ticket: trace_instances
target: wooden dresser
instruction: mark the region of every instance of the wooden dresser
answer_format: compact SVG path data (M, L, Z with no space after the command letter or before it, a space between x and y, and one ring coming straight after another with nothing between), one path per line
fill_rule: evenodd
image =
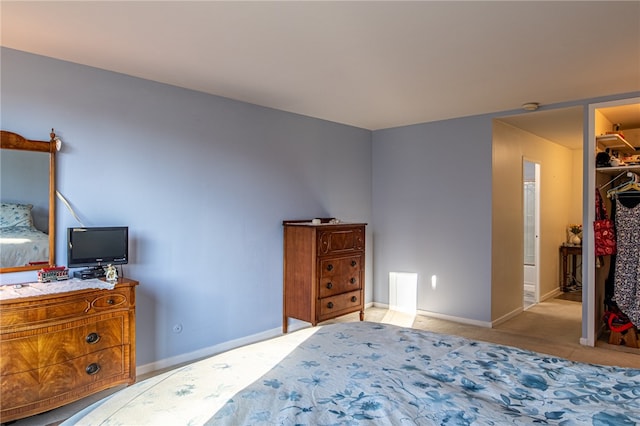
M36 296L0 300L0 377L1 383L0 406L0 422L6 422L53 409L118 384L131 384L135 382L135 287L138 283L132 280L121 278L113 290L87 289Z
M284 240L283 333L288 331L288 318L294 318L311 323L314 327L319 322L357 311L360 311L360 321L364 319L365 223L348 223L330 224L328 219L322 219L322 224L313 224L309 221L284 221Z

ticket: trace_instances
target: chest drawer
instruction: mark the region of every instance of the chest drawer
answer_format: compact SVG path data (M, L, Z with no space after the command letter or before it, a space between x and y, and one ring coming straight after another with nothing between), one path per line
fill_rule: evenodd
M35 334L27 337L9 338L5 335L0 342L0 351L3 355L0 359L0 375L4 375L41 368L48 365L59 363L110 347L121 345L128 340L125 332L128 328L128 316L120 314L112 317L91 319L86 325L79 321L68 328L69 324L53 327L47 330L37 330Z
M322 258L319 261L320 266L318 295L322 298L350 291L361 289L362 255L357 256Z
M320 230L317 235L317 246L318 254L322 256L325 255L344 254L363 251L365 246L365 235L364 226L336 226L338 227L324 229Z
M362 306L362 291L357 290L355 291L349 292L330 297L324 298L318 300L319 307L318 308L320 321L338 316L345 312L350 312Z

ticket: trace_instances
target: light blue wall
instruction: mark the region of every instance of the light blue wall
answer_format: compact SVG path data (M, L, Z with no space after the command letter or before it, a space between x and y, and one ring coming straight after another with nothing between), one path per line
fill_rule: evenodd
M417 309L468 322L477 322L488 325L497 318L492 318L492 244L502 244L492 240L492 165L493 119L523 113L520 109L382 130L373 132L373 177L374 301L385 304L389 303L389 272L412 272L418 275ZM637 92L542 106L541 111L559 109L639 96ZM506 307L507 312L521 308L520 298L517 305ZM437 276L437 287L433 289L431 283L432 274ZM587 125L589 118L585 113L584 134L588 136ZM583 329L590 320L583 312ZM521 280L515 279L514 286L522 286ZM584 161L593 161L588 155ZM512 159L521 163L521 157Z
M138 365L150 363L280 327L282 303L282 220L329 215L350 221L368 221L366 301L388 302L388 272L416 272L418 276L418 309L481 322L491 322L491 203L492 119L519 111L442 121L373 132L238 102L4 48L0 49L2 127L33 139L47 139L52 126L66 143L58 158L58 186L87 225L129 225L131 234L131 264L125 267L125 274L140 281L137 316ZM66 263L63 230L78 223L58 202L58 264ZM619 95L542 107L552 109L628 97ZM1 275L2 282L19 282L35 278L33 273ZM170 330L177 322L185 327L180 335ZM436 290L431 288L431 275L438 277Z
M418 274L417 308L424 311L481 321L491 321L491 167L492 121L487 115L464 118L377 131L373 133L373 174L374 264L374 293L377 302L388 303L388 277L390 272L410 272ZM436 288L432 288L431 275L437 275Z
M155 362L268 330L280 329L282 318L282 220L332 216L348 221L371 222L371 131L301 116L3 48L1 52L1 89L2 127L31 139L47 139L52 126L65 144L58 158L57 186L86 226L126 225L130 227L130 264L124 267L125 275L140 281L137 303L137 365ZM65 229L78 224L60 202L57 204L57 264L66 264ZM3 274L3 282L35 280L35 273ZM367 303L372 300L371 258L369 254L367 276ZM183 332L175 335L171 327L180 322Z

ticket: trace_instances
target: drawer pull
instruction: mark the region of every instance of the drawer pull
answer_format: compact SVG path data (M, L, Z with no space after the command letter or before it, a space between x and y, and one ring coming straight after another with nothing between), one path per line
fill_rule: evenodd
M354 260L351 261L351 266L354 267L357 265L357 262Z
M88 365L85 370L88 375L94 375L98 373L100 369L100 367L97 363L93 363L89 365Z
M331 282L329 282L326 284L326 288L328 289L332 289L333 286Z
M356 296L352 296L351 301L351 302L355 302L357 301L357 297Z
M98 342L100 340L100 336L97 333L93 332L89 334L88 334L85 339L86 343L90 344L94 344Z
M330 301L327 305L328 308L331 309L333 308L334 304L331 302Z
M353 276L350 280L351 285L352 284L355 284L356 280Z
M111 299L111 298L107 300L107 304L112 305L115 303L113 299Z
M332 271L334 267L332 266L334 265L330 264L327 266L327 270L330 271Z

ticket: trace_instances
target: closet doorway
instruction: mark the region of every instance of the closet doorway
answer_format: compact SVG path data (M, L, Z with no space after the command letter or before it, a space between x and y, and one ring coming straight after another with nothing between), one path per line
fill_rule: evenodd
M591 346L607 345L607 333L602 332L603 328L602 320L604 313L605 286L611 264L607 265L609 259L605 259L604 265L598 268L593 247L593 238L591 229L587 229L585 251L588 255L584 256L583 263L586 302L583 306L582 316L585 321L581 343ZM588 134L596 136L605 134L612 131L617 127L624 135L624 139L637 150L640 145L640 97L636 97L598 103L589 105L589 113ZM585 223L592 223L595 218L595 195L596 189L601 190L601 194L611 187L607 183L617 175L626 171L636 172L636 166L633 162L620 166L619 170L603 168L596 169L596 163L591 156L585 163L585 173L588 184L585 193ZM602 151L605 147L598 144L597 137L587 137L586 149L590 152ZM603 342L599 342L599 338L604 338Z
M584 106L544 110L501 117L494 121L493 134L492 185L492 266L492 319L499 325L506 318L535 311L534 315L562 316L556 331L578 341L581 336L581 301L562 300L561 279L561 267L560 248L567 238L566 230L568 225L582 223L583 209L582 197L583 179L583 124L585 116ZM532 245L527 243L528 252L525 256L525 204L524 199L525 161L539 164L539 206L537 239L532 239L540 249L536 254L534 245L536 272L530 279L527 272L527 282L537 283L537 293L533 295L532 301L537 302L528 309L525 303L525 264L535 264L531 259ZM536 290L536 284L527 287Z
M523 305L525 310L539 302L540 298L539 280L540 272L539 252L540 248L539 239L540 231L540 164L523 158L523 200L524 244Z

